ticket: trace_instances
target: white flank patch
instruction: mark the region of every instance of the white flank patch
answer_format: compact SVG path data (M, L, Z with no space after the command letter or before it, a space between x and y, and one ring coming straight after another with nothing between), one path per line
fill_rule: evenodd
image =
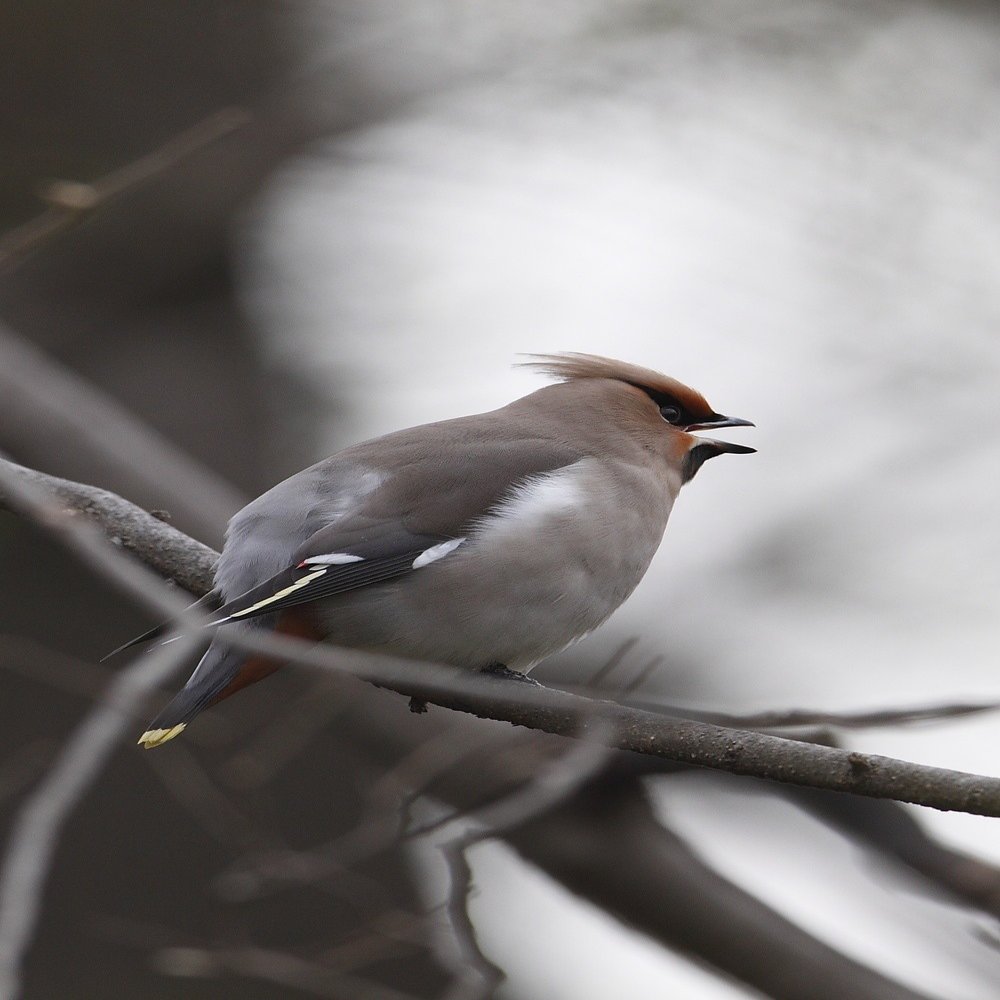
M416 570L443 558L460 546L466 539L462 536L461 538L453 539L434 545L423 551L413 562L412 568Z
M528 531L536 529L553 517L577 511L582 507L585 499L583 480L586 458L571 465L551 472L532 476L515 486L508 497L484 520L486 524L498 520L521 526Z
M363 561L363 557L356 555L345 553L333 553L309 557L302 562L306 565L337 565Z

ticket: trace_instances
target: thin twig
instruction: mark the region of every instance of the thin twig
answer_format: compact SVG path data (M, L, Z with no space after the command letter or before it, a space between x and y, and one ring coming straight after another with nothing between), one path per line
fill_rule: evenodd
M450 884L446 910L463 960L443 1000L489 1000L505 977L504 971L484 954L479 944L468 908L469 898L473 883L467 852L475 845L503 834L539 816L563 802L591 779L604 763L609 753L600 730L595 728L588 739L581 742L539 772L533 779L506 795L455 821L456 831L439 846L449 872Z
M504 775L512 782L526 781L536 773L542 760L538 734L528 743L521 731L487 734L483 743L470 746L447 729L416 747L403 761L371 786L371 806L359 822L343 835L310 849L274 851L240 860L216 879L216 889L228 898L250 899L300 884L322 887L334 879L342 882L351 865L358 865L401 844L431 835L456 821L473 816L482 803L453 811L415 827L409 826L412 807L420 797L433 794L434 786L461 768L469 771L474 756L496 756L503 746Z
M41 194L49 206L38 216L0 236L0 272L15 266L50 239L76 225L115 198L161 174L182 160L248 123L251 115L242 108L228 108L217 112L172 138L156 149L90 183L64 180L50 182Z
M168 792L206 832L221 844L246 851L267 848L275 851L281 846L273 835L266 834L219 789L189 750L181 746L179 754L163 755L147 755L153 771Z
M370 784L369 807L357 824L341 836L307 850L274 851L238 862L217 878L216 885L222 893L242 899L261 896L292 884L320 885L332 879L342 878L345 871L406 841L424 836L462 816L470 814L470 810L458 811L414 829L408 829L410 808L415 800L433 792L434 785L445 776L460 768L469 769L475 756L503 754L505 769L513 781L534 772L518 766L519 751L524 749L525 735L519 732L489 733L481 743L472 744L457 738L449 726L435 736L419 744L395 766ZM537 765L540 757L532 745L531 759Z
M432 920L425 914L418 915L397 909L388 909L376 915L372 920L358 928L354 934L345 941L324 949L319 958L327 965L342 971L352 971L370 966L374 962L429 952L432 948L431 939L434 928Z
M349 973L271 949L249 947L235 949L165 948L156 956L159 969L168 974L174 969L187 976L205 976L216 974L221 967L242 976L261 980L332 1000L416 1000L413 996Z
M131 708L174 672L197 645L197 639L182 637L175 643L152 650L120 674L110 688L104 701L93 708L69 740L53 766L19 811L15 818L0 871L0 1000L12 1000L19 995L22 958L30 945L39 916L44 888L63 825L98 774L131 722Z
M506 978L506 973L481 950L469 910L469 903L473 888L473 878L466 851L479 841L456 841L441 846L441 854L448 870L449 890L445 909L459 953L454 976L442 1000L489 1000Z
M662 654L657 654L649 659L640 669L635 676L631 678L621 689L624 694L628 694L640 688L662 665L666 657Z
M620 643L607 659L592 676L587 685L594 689L600 688L607 679L621 664L639 641L639 637L630 637Z

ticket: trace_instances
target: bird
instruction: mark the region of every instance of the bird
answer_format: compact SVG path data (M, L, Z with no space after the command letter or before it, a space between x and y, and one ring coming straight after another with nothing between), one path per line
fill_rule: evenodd
M184 686L137 741L147 749L177 737L200 712L279 669L280 661L243 652L225 640L234 630L265 629L341 646L389 653L461 668L524 676L534 665L598 628L625 601L643 577L658 548L677 494L708 459L724 453L748 454L756 449L696 435L695 431L754 424L715 412L700 393L672 378L640 366L595 355L568 353L532 355L523 364L555 381L496 410L412 427L352 446L288 478L252 501L230 520L214 576L218 606L206 627L214 632L211 644Z

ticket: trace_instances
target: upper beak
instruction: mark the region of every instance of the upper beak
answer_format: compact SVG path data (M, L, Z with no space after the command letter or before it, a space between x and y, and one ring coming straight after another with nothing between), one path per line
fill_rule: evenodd
M748 454L755 453L756 449L748 446L707 438L694 437L692 445L685 458L683 477L684 482L689 481L707 459L724 453L739 454ZM691 431L736 426L755 426L752 422L741 418L729 417L713 413L709 419L686 427L685 431Z
M700 430L712 429L737 426L742 426L755 427L754 423L748 420L716 414L713 414L711 418L700 423L689 425L684 428L688 432Z

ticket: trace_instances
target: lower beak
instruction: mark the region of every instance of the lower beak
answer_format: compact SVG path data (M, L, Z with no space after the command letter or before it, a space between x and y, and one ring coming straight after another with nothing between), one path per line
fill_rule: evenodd
M694 448L705 447L717 454L725 453L742 454L747 454L756 453L757 449L747 446L713 439L707 438L698 438Z
M708 459L724 453L741 454L755 453L756 449L743 445L706 438L693 438L694 443L685 456L682 475L682 481L686 483L692 479L699 469Z

